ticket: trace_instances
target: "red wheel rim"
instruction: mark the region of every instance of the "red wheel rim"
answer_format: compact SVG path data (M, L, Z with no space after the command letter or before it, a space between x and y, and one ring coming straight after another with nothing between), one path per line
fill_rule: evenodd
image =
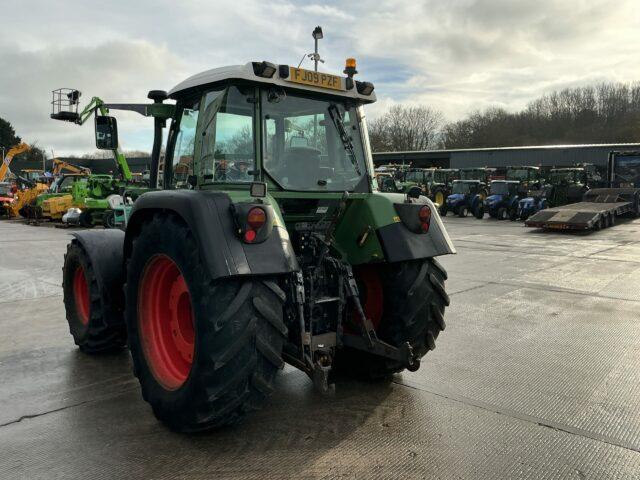
M191 299L187 284L177 265L166 255L156 255L149 260L144 270L138 293L138 319L142 348L148 364L156 380L167 390L176 390L186 382L193 362L195 333Z
M358 267L354 270L354 274L359 286L361 302L366 315L371 321L377 332L380 325L382 317L384 304L382 283L378 267L374 265L364 265Z
M73 288L75 303L77 314L82 324L86 326L89 322L90 304L89 291L83 267L79 265L74 272L73 283Z

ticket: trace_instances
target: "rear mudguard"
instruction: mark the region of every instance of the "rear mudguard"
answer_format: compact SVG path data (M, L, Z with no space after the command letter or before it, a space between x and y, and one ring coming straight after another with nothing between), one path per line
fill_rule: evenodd
M75 239L88 255L99 289L103 307L103 315L109 324L115 324L119 321L123 321L124 297L123 287L125 278L123 264L123 249L125 234L120 230L91 230L71 233Z
M397 222L378 228L377 233L387 261L392 262L398 262L451 254L455 254L456 250L448 234L433 202L425 196L418 198L412 202L415 206L428 205L432 212L430 226L428 234L417 234L409 230L403 222ZM407 204L395 204L402 206L406 208Z
M131 254L133 240L138 234L143 223L159 212L170 212L183 220L194 235L203 259L213 279L244 275L272 275L297 271L299 267L286 229L276 219L272 232L264 242L252 244L246 244L240 240L231 210L232 199L226 193L217 191L173 190L146 192L136 200L128 223L124 244L124 259L126 260ZM269 205L262 204L263 209L272 209Z

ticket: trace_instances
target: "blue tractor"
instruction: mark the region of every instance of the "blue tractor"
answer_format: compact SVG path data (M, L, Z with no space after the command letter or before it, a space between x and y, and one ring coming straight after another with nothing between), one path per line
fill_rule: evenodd
M483 202L487 195L486 184L478 180L454 180L452 184L452 192L447 198L441 208L441 215L446 216L447 212L451 211L461 217L465 217L470 213L475 213L478 208L482 208Z
M485 200L482 207L474 211L476 218L481 219L484 217L484 212L489 213L490 217L500 220L505 220L507 219L516 220L518 213L519 192L520 185L520 181L500 180L493 180L490 185L490 190L489 195Z

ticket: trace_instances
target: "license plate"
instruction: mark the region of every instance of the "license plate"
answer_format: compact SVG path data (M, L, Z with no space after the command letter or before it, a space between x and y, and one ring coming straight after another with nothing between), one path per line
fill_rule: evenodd
M335 90L345 90L342 78L338 76L292 67L290 67L290 74L287 80L295 83L308 85Z

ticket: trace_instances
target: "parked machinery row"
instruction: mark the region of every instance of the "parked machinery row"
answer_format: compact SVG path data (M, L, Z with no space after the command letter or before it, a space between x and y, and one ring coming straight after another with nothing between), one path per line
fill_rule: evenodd
M600 171L592 164L582 164L561 168L544 168L532 166L508 167L502 170L493 168L441 169L428 168L422 169L392 165L378 169L380 189L388 191L407 192L418 187L421 193L428 196L438 205L441 215L445 216L450 213L462 217L472 215L479 219L488 217L500 220L524 220L527 226L549 229L597 229L612 225L615 221L615 217L628 214L640 216L640 154L636 152L611 152L607 172Z

